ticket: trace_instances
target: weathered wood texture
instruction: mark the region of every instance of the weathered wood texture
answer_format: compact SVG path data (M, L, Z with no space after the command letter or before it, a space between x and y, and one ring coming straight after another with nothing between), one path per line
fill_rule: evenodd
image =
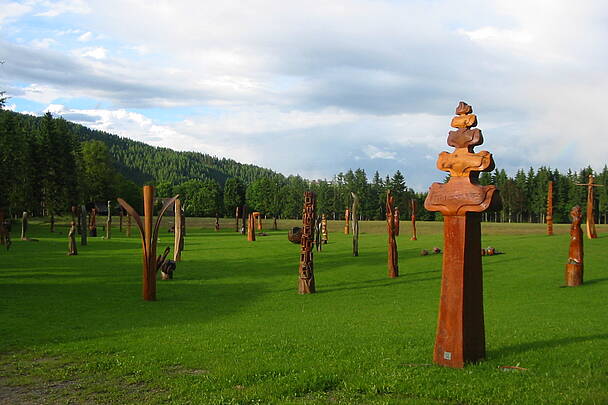
M451 367L463 367L465 363L479 361L485 357L485 338L483 304L480 213L490 207L497 195L495 186L482 186L478 184L476 172L494 170L494 162L491 154L485 150L474 154L473 147L484 143L480 129L470 129L477 123L477 118L471 114L473 109L462 101L456 109L457 116L451 123L458 130L449 132L448 145L455 147L454 153L443 152L439 155L437 166L440 170L449 171L451 176L447 184L435 183L431 186L425 202L425 208L430 211L440 211L444 217L444 246L440 306L434 352L434 362L440 365Z
M8 250L12 244L10 232L11 225L10 218L6 218L5 215L4 210L0 209L0 245L6 246L6 250Z
M396 236L394 199L391 190L387 190L386 207L387 232L388 234L388 276L391 278L395 278L399 276L398 255L397 247L395 237Z
M587 196L586 217L586 229L588 239L593 239L597 238L597 234L595 225L594 212L594 187L603 187L603 185L593 183L594 178L592 174L589 174L588 179L588 183L577 183L575 185L586 186L588 190Z
M179 196L177 195L167 201L159 212L155 223L153 223L153 212L154 190L153 186L143 186L144 208L144 222L134 208L121 198L118 198L118 203L134 218L139 229L142 240L143 259L142 282L142 295L144 300L148 301L152 301L156 300L156 282L157 264L156 249L161 220L167 209L172 205Z
M553 182L549 180L548 184L547 205L546 221L547 227L547 235L552 237L553 233Z
M91 237L95 237L97 236L96 217L96 209L92 208L89 216L88 229L90 238Z
M175 200L174 211L174 246L173 253L174 251L173 260L177 262L181 261L181 253L183 249L183 242L184 244L183 235L183 230L182 213L181 202L179 198Z
M106 230L105 239L111 239L112 233L112 222L111 205L111 201L107 201L107 211Z
M416 219L416 210L417 206L416 201L417 200L411 199L410 203L411 219L412 231L412 235L411 240L417 240Z
M237 206L235 209L235 231L238 232L239 232L239 215L240 207Z
M323 214L321 220L321 240L323 244L327 244L328 242L328 236L327 219L325 215L326 214Z
M353 243L353 256L359 256L359 234L358 211L359 200L358 196L353 192L350 193L353 199L352 208L352 221Z
M393 216L394 220L394 230L395 236L399 236L400 234L400 212L398 207L395 207Z
M248 216L247 235L248 241L255 241L256 239L255 224L254 213L250 213Z
M345 219L344 234L348 235L350 232L350 223L349 225L350 217L350 210L347 208L345 211Z
M565 286L577 286L583 284L584 257L583 242L583 236L581 228L582 214L582 210L580 206L576 206L571 209L570 215L572 219L570 230L570 234L569 257L566 265L565 278Z
M68 235L68 255L71 256L77 255L76 235L77 231L76 223L75 221L71 221L69 230Z
M299 281L298 290L299 294L310 294L316 292L314 275L313 250L313 245L315 229L316 194L312 192L304 192L303 222L300 247L301 245L299 271Z

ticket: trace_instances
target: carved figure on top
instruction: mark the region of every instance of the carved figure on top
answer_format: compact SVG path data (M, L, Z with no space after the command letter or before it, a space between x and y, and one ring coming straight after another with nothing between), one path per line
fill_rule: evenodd
M458 129L455 131L450 131L447 144L456 148L468 148L469 152L473 152L473 147L483 144L483 137L480 129L472 129L470 128L477 126L477 119L476 115L472 114L473 111L471 106L461 101L455 111L457 116L452 119L451 124L452 127Z

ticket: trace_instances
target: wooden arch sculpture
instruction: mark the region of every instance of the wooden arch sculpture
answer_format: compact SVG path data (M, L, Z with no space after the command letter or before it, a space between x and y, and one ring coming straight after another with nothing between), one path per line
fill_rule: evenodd
M139 229L142 238L143 260L142 287L143 300L152 301L156 300L156 276L157 270L156 251L158 234L162 217L168 208L173 205L179 196L177 195L167 201L161 209L153 227L153 210L154 186L143 186L144 208L144 222L134 208L121 198L117 199L118 203L134 218Z

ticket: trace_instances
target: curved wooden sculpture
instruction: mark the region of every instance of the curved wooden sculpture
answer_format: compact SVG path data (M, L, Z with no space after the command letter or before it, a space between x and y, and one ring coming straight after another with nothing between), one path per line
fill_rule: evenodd
M117 199L118 203L125 209L130 216L134 218L139 229L142 238L143 260L142 289L143 300L152 301L156 300L156 280L157 266L156 249L161 219L168 208L172 205L179 196L177 195L167 201L158 214L155 224L153 225L153 210L154 190L153 186L143 186L144 208L144 223L137 211L121 198Z
M417 205L416 200L412 199L410 201L411 218L412 230L412 235L411 240L417 240L416 221L416 211Z
M323 214L321 220L321 241L323 244L327 244L328 242L328 238L327 221L326 216L327 215Z
M98 236L97 235L96 218L96 209L92 208L89 218L89 223L88 227L89 231L89 236L94 237Z
M299 271L299 283L298 290L299 294L310 294L316 292L313 265L313 245L315 229L315 213L316 195L312 192L304 192L303 223L300 246L301 244Z
M583 284L583 260L584 256L583 245L583 237L581 228L582 214L581 206L576 206L571 209L570 215L572 219L570 230L570 242L568 263L566 264L565 279L566 286L577 286Z
M400 212L398 207L395 207L393 215L394 221L394 230L395 236L399 236L400 232Z
M68 255L71 256L77 255L76 234L77 232L76 223L75 221L71 221L69 230L68 235L69 242L68 247Z
M181 261L181 253L183 249L184 242L183 231L183 227L181 202L179 198L175 199L174 212L174 256L173 261L177 262Z
M589 174L588 179L588 183L576 183L576 185L587 186L588 190L587 197L586 220L586 226L587 236L589 239L593 239L597 238L597 234L595 225L594 214L594 192L593 187L603 187L603 185L593 183L594 178L592 174Z
M106 228L106 232L105 239L111 239L111 233L112 229L111 228L112 224L111 205L111 201L107 201L107 215Z
M553 182L549 180L548 184L547 205L546 221L547 227L547 235L552 237L553 233Z
M466 362L478 361L485 357L485 338L483 308L480 213L490 207L497 195L495 186L482 186L478 184L478 172L494 170L494 162L491 154L485 150L474 154L473 147L484 143L480 129L470 129L477 124L477 120L468 104L461 102L456 110L457 117L452 120L452 126L458 129L449 133L448 144L456 149L451 153L442 151L437 161L437 167L441 170L450 172L449 183L435 183L431 186L424 205L427 210L441 212L444 217L444 249L440 306L434 353L434 363L450 367L463 367Z
M298 227L293 227L288 233L288 240L293 243L296 244L300 244L301 242L302 232L302 228Z
M248 215L248 220L247 233L248 241L256 241L255 224L254 213L252 213Z
M394 199L391 190L387 190L386 207L387 232L388 234L388 276L391 278L395 278L399 276L398 263L398 254L395 236L395 216Z
M256 226L257 230L261 232L263 230L262 226L262 222L261 213L256 211L254 212L252 212L252 214L254 221L254 225Z
M219 214L216 214L215 230L217 233L220 229L219 216Z
M357 208L358 210L359 198L354 192L350 192L353 198L352 209L352 213L353 247L353 256L358 256L359 254L358 244L359 228L358 219L358 215Z
M344 234L348 235L350 231L349 218L350 220L350 210L347 208L345 211L345 219Z

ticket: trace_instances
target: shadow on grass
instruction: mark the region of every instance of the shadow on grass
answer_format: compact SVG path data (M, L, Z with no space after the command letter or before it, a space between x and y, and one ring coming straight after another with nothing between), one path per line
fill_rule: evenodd
M532 351L554 348L561 346L588 341L608 339L608 333L604 333L602 334L597 334L586 336L567 337L563 338L544 340L536 341L507 346L497 349L488 351L488 358L501 358L516 354Z
M598 279L593 279L584 281L583 286L586 285L592 284L601 283L608 281L608 278L600 278Z

